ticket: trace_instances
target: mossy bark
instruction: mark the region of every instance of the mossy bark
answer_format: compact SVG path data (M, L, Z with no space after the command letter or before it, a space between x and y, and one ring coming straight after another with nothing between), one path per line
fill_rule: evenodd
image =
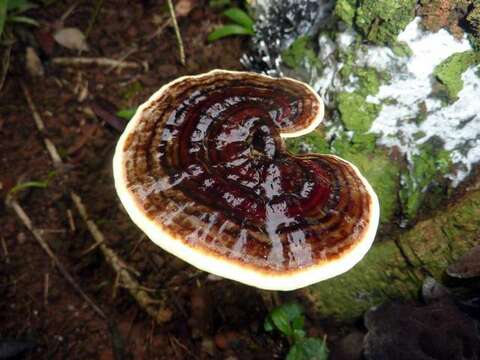
M352 321L372 306L380 304L390 299L408 299L418 297L423 280L426 276L432 276L438 280L442 278L446 267L479 242L480 230L480 188L468 193L455 204L440 211L430 219L419 222L411 229L393 238L378 241L363 260L349 272L337 277L306 288L302 291L314 305L321 317L332 317L341 321Z

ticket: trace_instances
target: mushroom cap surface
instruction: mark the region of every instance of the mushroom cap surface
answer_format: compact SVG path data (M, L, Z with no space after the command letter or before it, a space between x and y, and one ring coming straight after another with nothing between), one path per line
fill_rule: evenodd
M315 154L294 155L286 151L283 138L301 136L315 129L322 120L324 112L323 102L316 92L306 84L289 78L278 79L254 73L214 70L204 74L182 77L165 85L140 106L118 141L113 162L115 185L119 197L131 219L155 243L165 250L202 270L255 287L272 290L293 290L336 276L348 270L363 258L373 242L379 221L379 206L377 197L370 185L355 166L335 156Z

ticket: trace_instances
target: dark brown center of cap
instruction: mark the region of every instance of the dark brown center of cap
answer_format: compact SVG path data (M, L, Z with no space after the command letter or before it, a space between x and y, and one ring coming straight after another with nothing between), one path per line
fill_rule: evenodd
M298 131L308 126L321 109L318 98L303 84L287 79L274 79L255 74L214 72L202 77L188 77L174 83L144 110L135 129L128 137L124 147L127 185L148 217L155 221L162 230L196 249L267 272L292 271L342 256L361 239L368 224L371 199L361 179L349 164L333 156L310 154L296 156L286 151L280 133Z

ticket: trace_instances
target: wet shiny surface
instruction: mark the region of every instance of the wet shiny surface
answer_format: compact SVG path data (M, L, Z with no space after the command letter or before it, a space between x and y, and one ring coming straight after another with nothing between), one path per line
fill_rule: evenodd
M214 73L208 77L194 78L175 83L156 101L144 110L141 120L125 144L127 185L150 218L154 219L164 231L198 249L232 259L263 271L287 271L307 267L342 255L350 250L362 236L368 222L371 200L363 184L351 167L338 158L313 154L294 156L286 151L279 132L295 132L308 126L320 108L317 98L302 84L285 79L275 80L257 75L244 74L242 80L236 75Z

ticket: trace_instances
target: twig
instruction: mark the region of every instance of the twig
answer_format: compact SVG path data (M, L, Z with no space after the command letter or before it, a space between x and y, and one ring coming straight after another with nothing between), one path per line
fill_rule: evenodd
M83 257L90 253L99 247L100 244L97 242L95 242L86 249L81 252L80 257Z
M46 234L64 234L68 231L64 229L45 229L41 228L43 229L38 229L42 236Z
M98 315L104 319L108 319L105 314L81 288L77 283L50 248L47 242L43 238L40 231L34 227L30 219L18 202L9 195L6 200L6 205L12 208L17 216L38 242L42 248L47 254L64 277L71 285L74 289L90 306Z
M127 68L133 69L137 69L143 67L139 64L134 62L129 62L107 58L103 58L79 57L57 57L52 59L52 63L56 65L70 66L87 65L92 65L110 67L122 69Z
M5 263L8 264L10 263L10 261L8 249L5 241L3 237L1 237L1 241L4 254L5 259Z
M140 306L151 316L158 322L165 322L171 320L172 312L167 308L162 306L158 309L150 304L161 303L151 298L136 280L131 276L130 272L138 274L131 266L126 265L116 253L106 245L104 236L97 226L94 221L89 218L87 211L79 195L75 194L74 192L70 192L70 196L93 238L100 248L106 260L120 277L122 284L130 293ZM11 203L15 211L25 216L19 216L26 225L32 232L36 238L42 239L42 244L46 245L45 251L53 256L61 267L72 281L74 280L66 271L42 238L40 232L32 227L31 222L17 202L13 200ZM28 89L22 84L27 101L36 123L37 127L41 134L45 136L43 131L44 127L43 122L34 105L29 95ZM51 143L56 152L50 152L53 161L55 162L55 158L53 154L57 153L54 143ZM63 161L59 158L61 165ZM82 290L73 282L77 286L80 291ZM102 318L106 318L104 314Z
M23 82L21 82L21 86L30 109L34 118L36 126L38 130L41 134L43 138L46 147L53 161L55 166L57 167L62 164L61 158L55 146L52 141L48 138L43 120L41 118L33 102L29 91Z
M116 298L118 288L120 284L120 275L121 274L117 273L114 283L113 287L112 292L111 300L114 301Z
M137 51L138 51L137 47L135 46L131 47L133 48L127 49L127 50L124 54L117 59L115 61L122 62L128 57ZM104 72L106 73L104 74L109 74L109 73L117 68L117 66L112 66Z
M132 250L131 250L129 254L135 254L135 253L140 245L146 238L146 237L142 232L142 234L139 239L136 243Z
M185 65L186 61L185 60L185 55L182 37L181 36L177 21L174 8L172 2L172 0L167 0L168 5L175 33L179 50L180 61L182 65Z
M73 215L71 209L68 209L67 212L67 217L69 225L71 232L75 232L76 229L75 224L73 217Z
M85 34L85 38L87 39L90 33L97 18L101 8L103 4L103 0L96 0L95 2L95 6L93 14L88 24L87 28L84 33Z
M172 19L170 18L168 18L164 23L160 25L156 31L148 36L145 40L149 41L153 39L159 35L164 31L166 27L172 23Z
M119 276L119 278L123 286L128 289L137 302L145 311L159 322L164 322L169 321L172 315L170 310L162 307L158 309L152 306L153 303L158 303L158 301L152 299L136 280L132 277L128 268L125 264L110 248L106 246L104 236L95 223L90 219L84 206L79 196L72 192L70 195L77 209L95 241L98 245L103 253L105 258Z
M10 59L12 47L14 45L7 45L7 46L2 57L0 73L0 91L1 91L7 75L10 63Z
M63 28L63 25L66 20L73 12L78 5L79 2L78 1L74 3L65 11L65 13L60 17L59 21L60 25L61 23Z
M45 273L44 282L44 305L47 306L48 304L49 286L49 273Z

